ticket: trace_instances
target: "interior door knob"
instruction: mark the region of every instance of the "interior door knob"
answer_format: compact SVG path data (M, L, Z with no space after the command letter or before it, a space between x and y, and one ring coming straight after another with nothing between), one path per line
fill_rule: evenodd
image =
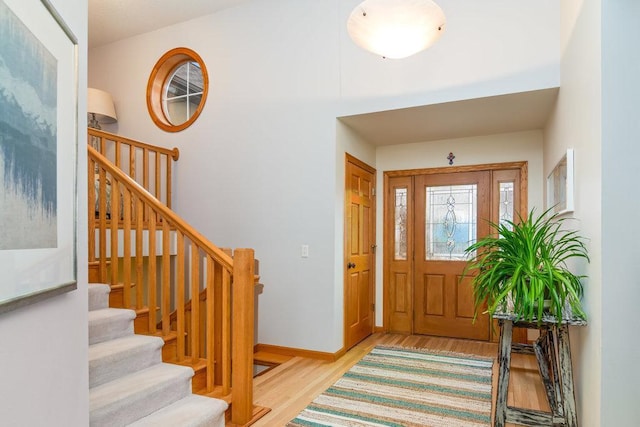
M347 265L347 268L350 269L351 269L356 267L356 264L351 262L350 261Z

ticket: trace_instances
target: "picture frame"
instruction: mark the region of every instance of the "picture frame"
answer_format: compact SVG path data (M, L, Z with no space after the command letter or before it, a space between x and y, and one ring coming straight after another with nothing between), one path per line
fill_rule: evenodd
M0 119L0 272L0 314L77 289L76 223L77 218L78 82L78 40L49 0L0 0L0 110L4 111Z
M566 152L558 162L547 177L547 209L552 209L552 212L559 214L569 213L574 211L574 150L570 148Z

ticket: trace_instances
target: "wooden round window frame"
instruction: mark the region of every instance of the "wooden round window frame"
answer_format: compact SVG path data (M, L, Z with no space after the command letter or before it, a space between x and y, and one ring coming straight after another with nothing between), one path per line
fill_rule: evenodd
M153 68L148 81L146 101L149 113L154 123L160 128L168 132L178 132L183 130L193 124L200 114L206 102L208 91L208 75L205 64L199 55L191 49L180 47L166 52L157 62ZM162 107L162 100L164 89L168 79L172 76L174 71L183 64L192 61L198 63L202 72L203 82L203 88L202 99L196 110L187 121L179 125L173 125L166 116L164 109Z

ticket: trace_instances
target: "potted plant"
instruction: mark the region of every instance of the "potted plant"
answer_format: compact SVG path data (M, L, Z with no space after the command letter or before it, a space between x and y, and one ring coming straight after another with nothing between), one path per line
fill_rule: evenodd
M562 226L566 218L560 218L549 209L537 217L532 209L527 218L523 218L518 214L519 222L505 221L498 224L490 223L495 234L481 239L467 248L466 253L472 257L466 266L464 274L478 272L472 279L475 300L476 314L487 304L487 312L492 315L497 311L507 311L514 314L517 320L533 321L542 319L547 310L560 322L563 316L563 311L568 304L574 318L587 318L581 306L581 298L583 291L581 280L584 276L574 275L567 267L567 261L572 258L583 258L589 262L587 250L582 237L575 231L566 230ZM547 300L549 308L544 307Z

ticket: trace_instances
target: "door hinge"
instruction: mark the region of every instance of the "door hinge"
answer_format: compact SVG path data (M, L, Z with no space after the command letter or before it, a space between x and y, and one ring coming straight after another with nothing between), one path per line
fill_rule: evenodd
M372 303L371 306L371 311L375 311L375 303Z
M376 194L376 188L374 187L372 187L371 192L372 196L375 196Z
M376 244L372 244L371 247L372 252L373 252L375 255L377 246Z

